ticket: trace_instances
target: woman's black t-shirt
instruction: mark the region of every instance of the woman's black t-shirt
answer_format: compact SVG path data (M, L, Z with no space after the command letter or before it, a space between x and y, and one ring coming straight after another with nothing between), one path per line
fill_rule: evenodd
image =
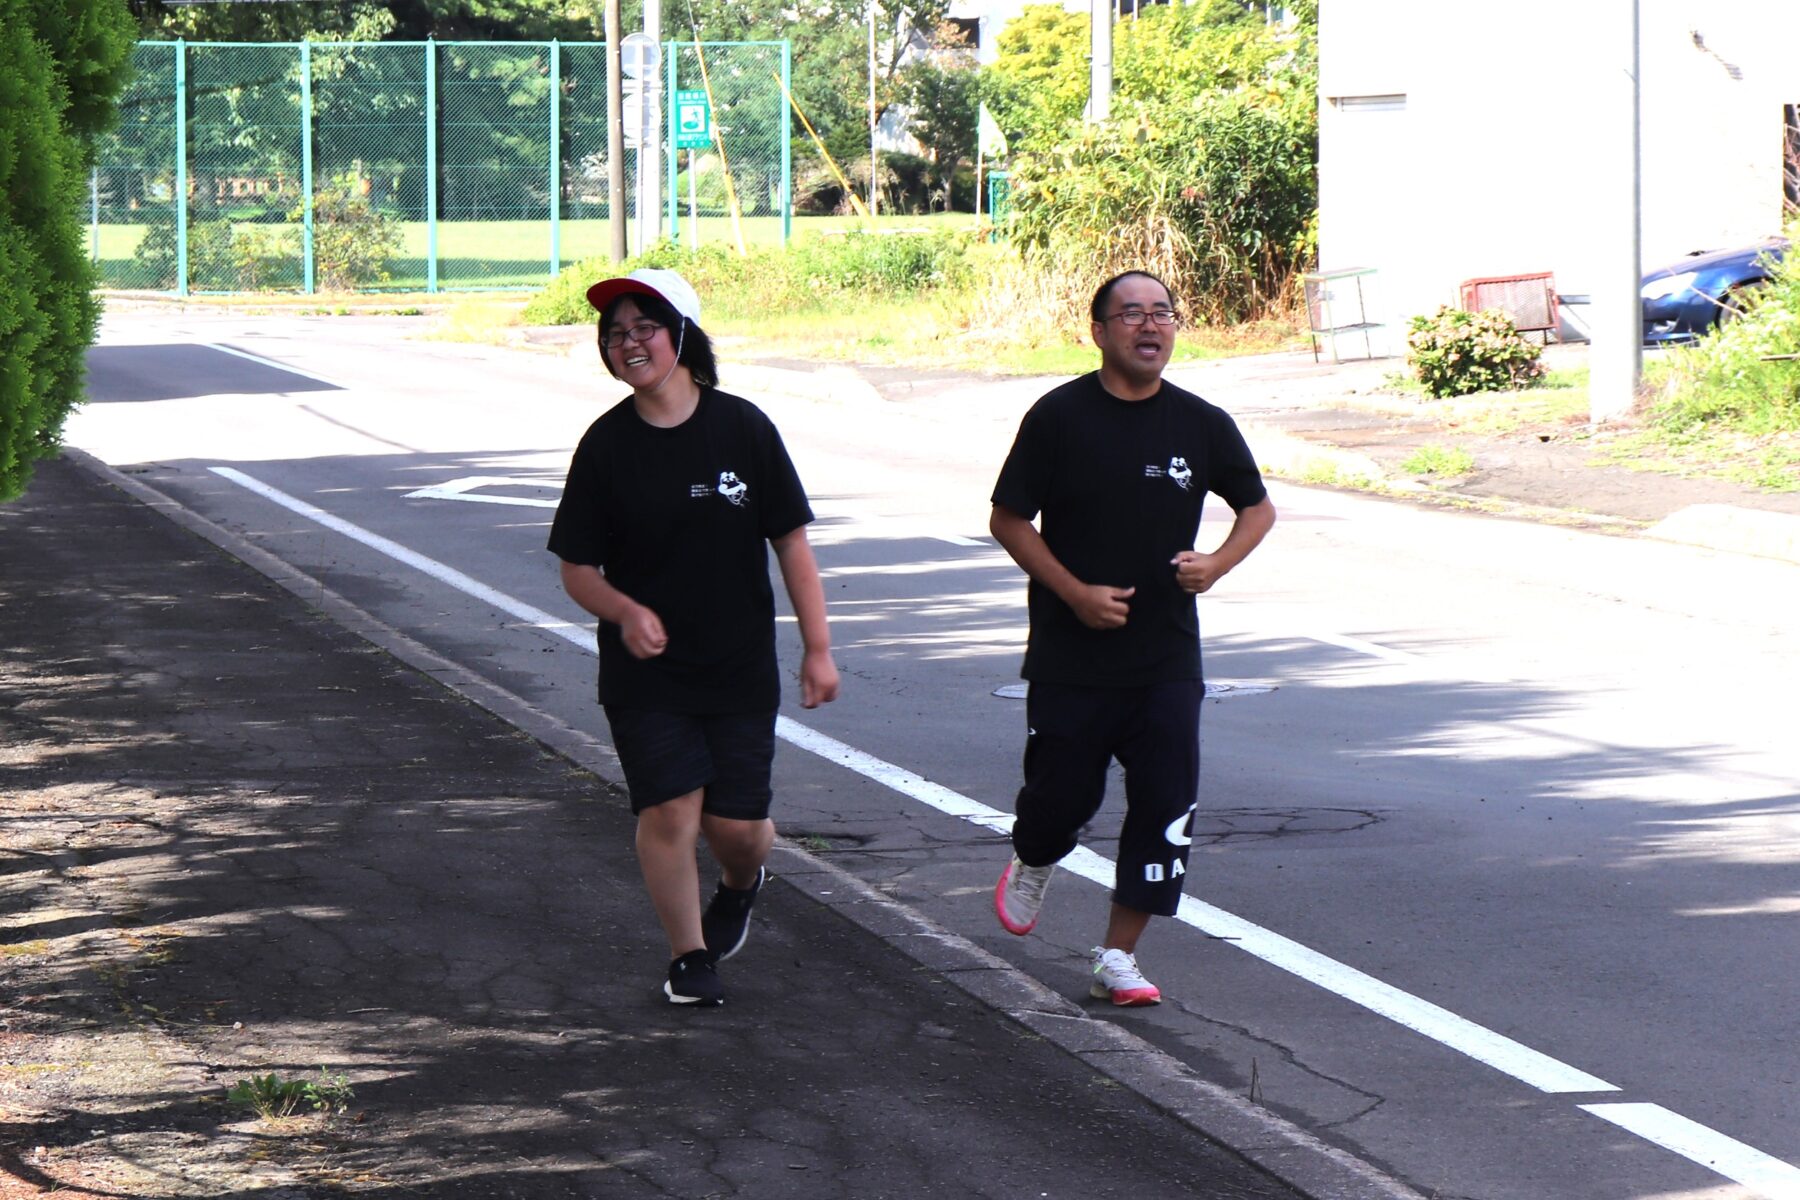
M1048 588L1032 580L1028 592L1030 631L1022 674L1029 680L1095 686L1139 686L1202 677L1196 599L1178 586L1171 561L1179 551L1194 549L1205 493L1216 493L1236 511L1260 502L1267 495L1257 465L1231 416L1166 380L1155 397L1125 402L1104 391L1096 371L1048 392L1026 413L991 500L1028 520L1042 513L1041 534L1058 561L1084 583L1136 588L1123 628L1091 630Z
M600 622L599 700L608 705L686 713L763 712L778 707L779 691L767 542L810 522L814 516L779 433L762 411L740 397L704 388L694 414L679 426L664 429L643 421L629 396L593 422L574 453L547 547L563 561L599 567L613 587L657 613L669 638L664 654L639 661L624 648L618 625Z

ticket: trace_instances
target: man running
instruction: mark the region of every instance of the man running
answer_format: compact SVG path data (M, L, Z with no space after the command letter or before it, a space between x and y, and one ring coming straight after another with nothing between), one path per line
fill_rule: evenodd
M1136 945L1151 916L1175 914L1186 872L1200 765L1199 718L1204 693L1196 599L1258 547L1277 517L1255 462L1230 415L1162 378L1180 322L1169 291L1156 277L1134 270L1103 283L1091 301L1091 335L1102 356L1099 369L1046 393L1026 415L992 494L991 533L1028 575L1029 634L1022 674L1030 682L1023 786L1017 797L1012 859L996 885L995 908L1002 927L1021 936L1034 928L1051 874L1103 802L1109 762L1116 758L1126 771L1126 804L1110 918L1102 944L1094 948L1092 995L1119 1005L1154 1005L1162 998L1135 963ZM1204 496L1210 490L1237 513L1229 534L1211 553L1195 549Z

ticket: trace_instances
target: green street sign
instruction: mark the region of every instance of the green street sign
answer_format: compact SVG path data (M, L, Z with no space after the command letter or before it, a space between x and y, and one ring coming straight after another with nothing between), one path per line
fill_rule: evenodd
M706 148L711 145L711 122L710 109L706 91L701 89L689 90L681 89L676 92L676 113L675 146L679 149L691 149Z

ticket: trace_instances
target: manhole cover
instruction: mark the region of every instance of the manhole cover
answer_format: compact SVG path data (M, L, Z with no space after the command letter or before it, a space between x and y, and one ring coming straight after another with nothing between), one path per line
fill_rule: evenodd
M1275 685L1251 683L1209 682L1204 685L1206 698L1219 699L1231 697L1272 693L1277 690ZM1028 695L1029 685L1025 683L1006 684L993 690L992 696L1007 699L1025 699Z

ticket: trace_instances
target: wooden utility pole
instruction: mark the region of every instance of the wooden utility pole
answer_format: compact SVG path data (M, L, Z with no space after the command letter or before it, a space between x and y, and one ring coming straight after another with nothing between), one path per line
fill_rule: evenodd
M605 0L604 21L606 44L607 104L607 149L610 255L613 262L621 262L627 257L626 194L623 148L623 99L621 57L622 24L620 0Z

